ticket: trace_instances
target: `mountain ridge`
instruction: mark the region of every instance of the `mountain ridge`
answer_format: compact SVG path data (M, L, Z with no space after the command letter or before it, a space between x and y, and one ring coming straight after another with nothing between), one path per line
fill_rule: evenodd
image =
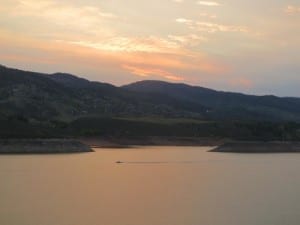
M163 81L151 80L140 81L119 87L110 84L92 81L66 73L56 73L52 74L40 73L8 68L0 65L0 117L21 116L26 118L40 121L57 120L71 120L85 116L93 116L160 117L189 118L207 120L235 120L300 121L300 98L294 97L279 97L271 95L266 95L262 96L231 92L219 91L203 87L189 85L182 83L171 83Z
M272 95L265 95L261 96L255 95L251 95L240 93L218 91L201 87L195 86L191 86L186 84L178 83L179 84L159 81L147 81L142 81L127 85L123 86L125 89L137 92L151 93L155 92L160 94L176 96L177 99L183 100L187 99L191 100L196 103L201 103L203 106L219 110L234 110L240 108L250 110L254 112L258 111L259 107L264 108L265 111L277 109L277 113L281 113L281 111L286 111L290 113L297 113L296 118L300 112L300 98L283 97L279 97ZM293 115L289 118L292 119ZM259 110L263 112L263 109Z

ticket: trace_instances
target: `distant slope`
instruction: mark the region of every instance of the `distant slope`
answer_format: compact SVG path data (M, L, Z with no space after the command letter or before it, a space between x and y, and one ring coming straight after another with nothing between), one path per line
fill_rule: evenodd
M44 138L82 136L134 137L150 136L171 137L192 137L225 138L240 140L300 140L300 98L281 98L274 96L256 96L217 91L205 88L159 81L143 81L120 87L116 87L110 84L89 81L70 74L57 73L53 74L46 74L24 71L0 66L0 138Z
M54 73L56 74L46 75L46 76L52 80L65 86L73 88L86 88L91 86L91 82L85 79L77 77L73 75L64 73Z
M194 112L187 110L190 106L180 102L170 97L164 97L157 95L138 94L112 85L98 82L93 82L68 74L57 73L52 75L23 71L0 66L0 118L15 118L29 120L44 121L58 120L69 121L84 116L149 116L194 117L201 118L200 112ZM197 106L198 111L205 111L201 106Z
M157 81L141 81L121 87L116 87L110 84L94 82L65 73L47 74L29 72L0 66L0 120L15 118L22 120L49 122L54 121L70 121L82 117L96 116L117 117L150 117L173 118L191 118L205 120L233 120L288 121L300 122L300 98L281 98L274 96L256 96L234 93L217 91L201 87Z
M0 115L8 117L15 116L20 117L37 119L38 120L46 120L50 118L54 118L61 114L60 116L72 114L73 111L78 103L76 97L76 93L71 90L66 89L63 85L49 79L42 74L11 69L1 66L0 69Z
M281 98L274 96L255 96L236 93L217 91L201 87L197 87L184 84L177 84L158 81L141 81L135 83L123 86L124 89L137 92L135 93L160 94L166 96L171 96L177 100L190 102L192 104L198 104L210 109L207 112L206 117L212 119L232 119L255 120L281 120L300 121L300 98Z

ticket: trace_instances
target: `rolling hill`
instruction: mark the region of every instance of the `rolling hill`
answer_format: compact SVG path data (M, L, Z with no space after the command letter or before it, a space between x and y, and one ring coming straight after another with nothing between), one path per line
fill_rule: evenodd
M52 75L23 71L0 66L0 118L19 117L40 121L58 120L69 121L84 116L152 116L193 117L202 118L201 113L207 110L200 105L194 104L192 107L198 110L190 110L191 106L183 101L170 97L164 97L159 94L137 94L134 92L108 84L97 82L93 82L68 74L57 73Z
M260 96L248 95L237 93L218 91L201 87L187 85L185 84L177 84L158 81L142 81L123 86L124 89L136 92L136 93L161 94L165 96L171 96L177 100L189 102L189 104L200 104L204 107L208 108L206 115L206 118L215 119L249 120L288 121L299 121L300 117L300 98L282 98L270 95L266 96Z
M94 82L69 74L62 73L46 74L19 70L0 66L0 138L7 138L20 137L24 138L45 137L102 136L126 137L149 136L164 136L224 138L254 140L300 140L300 98L282 98L274 96L257 96L218 91L184 84L177 84L158 81L142 81L120 87L100 82Z
M19 117L31 120L44 121L56 120L69 121L85 116L100 116L141 117L191 118L205 120L232 120L287 121L300 121L300 98L282 98L274 96L256 96L237 93L225 92L184 84L169 83L160 81L142 81L120 87L117 87L106 83L94 82L65 73L46 74L24 71L0 66L0 118Z

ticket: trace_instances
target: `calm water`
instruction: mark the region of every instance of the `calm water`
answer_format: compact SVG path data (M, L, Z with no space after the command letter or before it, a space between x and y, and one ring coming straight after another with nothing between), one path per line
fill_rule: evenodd
M98 150L94 153L66 155L46 155L0 156L0 225L6 225L300 225L300 154L236 154L206 153L209 148L189 147L144 147L144 148L125 150ZM117 160L125 161L123 164L115 164Z

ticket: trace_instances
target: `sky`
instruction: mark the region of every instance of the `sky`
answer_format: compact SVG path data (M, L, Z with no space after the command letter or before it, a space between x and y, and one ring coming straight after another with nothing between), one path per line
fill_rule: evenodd
M121 85L141 80L158 80L202 86L215 89L261 95L272 94L283 96L300 96L300 0L255 0L251 1L241 0L202 1L196 0L31 0L1 0L0 9L0 64L10 67L46 73L63 72L71 73L91 80Z

